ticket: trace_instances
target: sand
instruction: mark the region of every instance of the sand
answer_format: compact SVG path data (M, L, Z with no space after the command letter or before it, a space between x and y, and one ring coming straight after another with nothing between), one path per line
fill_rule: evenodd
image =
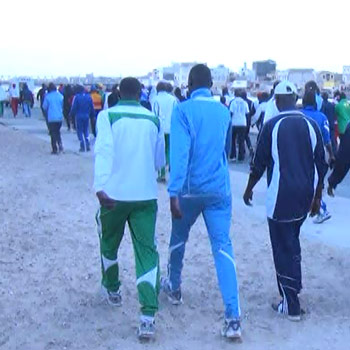
M233 344L222 339L219 334L222 321L223 309L206 231L202 220L198 221L192 230L187 248L183 276L183 288L184 305L176 307L169 305L164 297L160 296L160 310L157 316L157 339L149 344L140 344L136 337L139 305L137 299L133 254L130 237L127 231L120 250L123 305L120 309L109 306L100 297L100 267L98 241L94 220L97 203L92 189L93 159L70 152L59 156L51 156L48 144L26 133L0 126L0 152L1 156L0 189L0 349L46 350L63 349L116 349L120 350L153 349L165 350L210 349L311 349L350 349L350 305L349 301L350 267L349 249L328 246L318 241L302 237L304 288L300 300L308 312L301 323L293 323L274 314L270 306L271 302L277 300L277 291L263 203L265 183L258 184L254 208L247 208L242 204L241 197L247 174L231 171L234 196L232 234L238 271L242 312L243 344ZM162 271L165 272L170 226L169 205L165 185L160 185L157 231Z

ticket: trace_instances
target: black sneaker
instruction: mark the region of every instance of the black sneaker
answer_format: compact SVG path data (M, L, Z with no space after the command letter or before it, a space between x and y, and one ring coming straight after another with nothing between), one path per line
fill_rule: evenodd
M169 280L166 278L162 277L160 281L160 285L161 291L162 291L167 295L169 302L173 305L179 305L183 303L183 301L180 287L179 289L174 291L171 289L171 285Z
M286 306L285 305L283 300L281 300L279 304L274 303L271 305L274 311L276 311L278 314L286 316L290 321L298 322L301 321L301 315L306 313L304 310L301 310L300 314L294 315L292 315L288 314L288 311Z

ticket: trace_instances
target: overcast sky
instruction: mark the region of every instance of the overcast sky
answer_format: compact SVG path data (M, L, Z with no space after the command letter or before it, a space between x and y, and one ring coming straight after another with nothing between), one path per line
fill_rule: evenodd
M279 0L147 0L143 1L135 0L59 0L55 1L39 0L1 0L0 75L30 75L34 76L81 75L92 72L97 75L119 76L147 74L150 70L176 62L190 61L205 62L212 66L222 63L236 71L246 62L250 68L252 61L271 58L277 61L278 69L313 67L318 70L328 69L341 72L343 65L350 65L350 0L331 1L298 0L289 1Z

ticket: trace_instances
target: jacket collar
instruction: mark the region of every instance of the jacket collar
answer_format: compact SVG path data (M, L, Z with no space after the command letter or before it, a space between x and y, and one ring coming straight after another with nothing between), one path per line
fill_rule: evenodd
M139 101L135 100L119 100L119 102L117 104L121 106L125 105L132 106L140 106L140 105Z
M212 97L212 95L210 89L206 88L200 88L198 89L197 89L191 93L191 98L200 97L198 96L205 97Z

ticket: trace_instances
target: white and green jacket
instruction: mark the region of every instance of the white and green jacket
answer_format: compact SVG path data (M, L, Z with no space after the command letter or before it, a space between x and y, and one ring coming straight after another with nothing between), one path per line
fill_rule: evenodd
M143 107L136 101L121 100L116 106L100 112L97 121L97 137L95 145L95 159L94 188L96 192L103 190L112 199L123 201L139 201L157 199L157 192L156 171L165 166L165 154L164 135L159 118Z

